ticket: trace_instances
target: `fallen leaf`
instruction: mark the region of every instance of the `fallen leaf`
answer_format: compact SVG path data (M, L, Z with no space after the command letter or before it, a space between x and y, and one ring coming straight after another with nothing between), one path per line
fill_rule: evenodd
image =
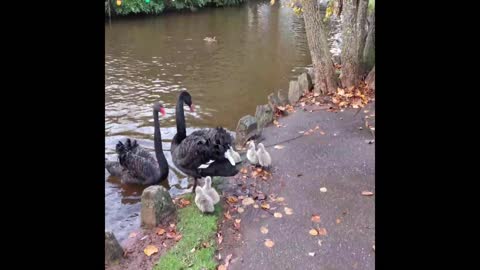
M323 187L319 189L321 190L319 191L323 192L327 192L327 188L325 187Z
M345 94L345 90L340 88L337 89L337 94L341 96L344 96Z
M166 235L168 239L172 239L176 237L176 233L174 232L167 232Z
M207 242L203 242L205 243L202 243L202 245L204 248L208 248L210 245L211 244Z
M273 124L278 126L279 124L279 123L276 119L275 121L274 119Z
M171 227L169 228L175 228L176 226L176 225L172 223L173 224L168 225Z
M312 252L307 253L310 255L308 256L312 256L312 257L316 255L314 254L316 253Z
M322 240L318 240L318 245L321 246L322 246Z
M226 256L225 261L225 266L228 267L231 259L232 258L232 254L230 254Z
M250 197L246 197L248 198L243 199L242 204L246 206L249 205L253 204L254 202L254 200Z
M135 238L137 235L137 233L135 232L133 232L129 234L129 238Z
M265 176L262 176L263 181L264 180L265 180L269 179Z
M364 196L372 196L373 194L373 192L367 191L363 191L362 194Z
M283 197L279 197L274 200L277 202L283 202L284 200L284 198Z
M274 148L277 149L282 149L285 147L282 145L275 145Z
M241 173L246 174L248 171L249 170L245 167L244 167L241 169Z
M270 209L270 205L269 204L264 202L264 203L261 204L261 208L266 209Z
M195 252L195 247L191 249L190 252L193 253Z
M303 134L306 132L304 131L300 131L297 133Z
M284 210L287 215L292 215L293 214L293 210L291 208L285 207Z
M341 221L338 217L336 220L336 224L340 224L341 222Z
M256 171L252 171L251 174L252 177L256 177L258 174L258 172Z
M320 219L321 221L320 216L321 215L312 215L311 220L312 221L318 223L320 223Z
M342 107L347 105L349 103L345 101L343 101L339 103L339 106Z
M267 230L269 229L263 226L260 228L261 233L263 234L267 234L269 230Z
M281 111L285 111L286 108L283 106L277 106L277 109Z
M253 207L255 208L259 208L258 204L254 204Z
M325 135L325 132L321 131L320 132L321 135Z
M237 210L239 214L240 213L243 213L244 212L244 208L240 207L239 206Z
M155 232L159 235L163 235L165 233L165 229L161 228L157 229L157 232Z
M315 130L318 130L319 128L319 126L317 126L316 125Z
M271 240L270 239L266 239L264 244L266 244L264 245L268 247L271 248L273 247L275 243Z
M224 213L225 218L229 220L231 219L231 215L230 215L229 211L228 211Z
M311 229L309 232L309 234L313 236L317 236L318 235L318 231L315 229Z
M221 233L217 233L218 243L219 244L221 244L223 240L223 237Z
M259 173L261 173L263 171L262 168L258 168L255 170Z
M320 96L320 93L314 93L314 97L316 97Z
M281 213L277 212L275 212L274 215L275 218L282 218L283 215Z
M237 203L238 201L239 200L235 197L231 196L230 195L227 199L228 202L231 203Z
M144 250L144 252L147 256L151 256L153 254L158 252L158 248L156 246L152 245L148 245Z
M322 236L326 236L327 234L327 232L325 228L318 228L318 234Z
M183 235L179 234L174 238L175 240L175 241L179 242L177 241L181 240L182 236Z
M218 265L220 266L216 269L219 270L227 270L227 268L223 265Z

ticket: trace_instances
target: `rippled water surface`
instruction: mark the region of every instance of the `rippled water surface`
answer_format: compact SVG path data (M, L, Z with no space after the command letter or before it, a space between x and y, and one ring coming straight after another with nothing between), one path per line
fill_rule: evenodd
M186 109L187 135L196 128L223 126L233 131L239 118L247 114L254 115L256 106L267 103L266 95L279 89L287 90L288 81L299 75L310 62L302 18L297 16L288 8L270 6L268 1L252 1L239 7L207 9L194 13L176 13L147 18L112 20L111 25L105 24L106 45L105 80L105 144L106 158L115 160L114 148L117 141L128 136L136 139L145 147L153 150L153 122L151 105L158 100L166 107L166 116L161 118L161 130L164 149L170 149L170 141L175 133L174 107L178 93L183 90L188 90L197 109L193 114ZM140 196L143 188L120 185L119 180L112 177L106 171L105 176L106 228L114 231L119 240L125 239L130 231L137 229L139 225ZM172 196L178 194L186 185L185 176L174 169L168 150L166 156L172 169L169 178ZM207 43L203 38L216 36L217 42Z

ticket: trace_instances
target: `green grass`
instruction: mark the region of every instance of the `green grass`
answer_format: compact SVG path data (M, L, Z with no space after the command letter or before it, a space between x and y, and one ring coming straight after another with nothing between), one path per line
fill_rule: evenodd
M192 202L189 206L178 210L178 216L179 220L177 225L177 229L182 235L182 239L164 255L160 259L158 263L154 266L153 270L171 270L190 269L194 270L209 269L216 269L217 263L214 258L214 253L216 249L216 245L215 234L217 230L217 221L222 212L222 206L219 202L215 207L215 211L211 214L202 214L196 206L194 202L194 197L189 194L184 197ZM206 242L210 245L206 248L201 245ZM193 253L190 251L195 248Z

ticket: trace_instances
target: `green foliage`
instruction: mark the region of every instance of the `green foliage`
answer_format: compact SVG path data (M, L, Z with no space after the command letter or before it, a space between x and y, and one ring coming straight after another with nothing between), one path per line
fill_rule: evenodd
M107 0L105 3L105 15L109 16L108 15L108 2L110 1L110 6L112 14L120 15L141 14L158 14L162 13L166 9L174 9L179 10L188 8L209 6L228 6L237 5L242 3L247 0L150 0L147 4L147 0L122 0L121 5L117 5L117 0Z

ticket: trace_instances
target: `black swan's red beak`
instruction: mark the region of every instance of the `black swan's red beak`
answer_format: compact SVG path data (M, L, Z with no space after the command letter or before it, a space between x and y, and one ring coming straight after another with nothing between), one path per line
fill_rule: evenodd
M161 111L162 116L166 116L164 115L166 114L164 108L160 108L160 113Z

